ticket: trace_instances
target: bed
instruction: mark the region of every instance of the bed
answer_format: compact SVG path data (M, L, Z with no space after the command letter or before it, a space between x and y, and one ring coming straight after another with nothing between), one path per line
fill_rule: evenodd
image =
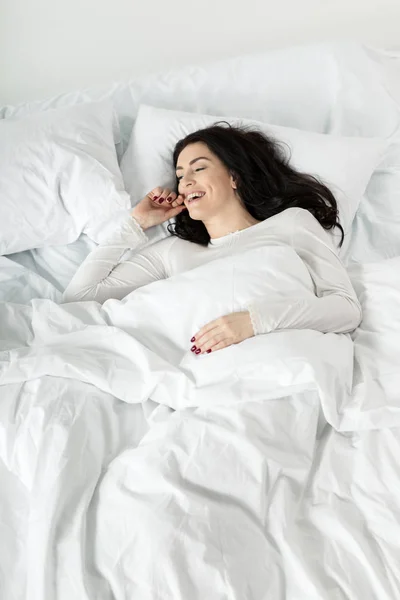
M0 595L6 600L118 600L134 598L138 600L393 600L400 597L400 466L400 55L351 43L339 43L292 48L150 75L100 89L74 92L44 101L0 108L1 123L107 100L113 107L112 144L121 173L112 162L119 196L105 220L90 222L95 205L88 206L85 220L72 219L63 243L55 243L43 226L20 251L18 235L6 236L0 263ZM247 119L323 135L385 140L385 147L359 199L342 256L363 309L363 322L351 336L291 330L260 336L195 362L187 343L193 328L245 300L263 275L264 256L245 256L144 287L121 301L63 303L63 292L80 263L152 181L124 171L134 124L146 104L156 109ZM198 300L195 317L178 300L195 289ZM58 180L57 185L74 206L76 191ZM278 268L273 273L275 288L280 286ZM159 228L149 243L166 234ZM237 296L232 297L231 282L237 283ZM46 229L57 219L51 212Z

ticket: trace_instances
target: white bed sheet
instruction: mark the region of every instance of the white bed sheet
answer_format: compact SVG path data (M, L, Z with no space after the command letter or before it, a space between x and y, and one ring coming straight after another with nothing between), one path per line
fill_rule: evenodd
M373 268L352 266L350 271L363 304L374 310L355 335L358 345L352 402L324 412L316 390L289 391L281 397L238 405L175 410L152 399L137 405L121 400L122 375L105 388L129 342L116 327L120 344L109 338L107 353L96 355L98 380L90 363L90 352L97 347L73 346L66 335L91 313L88 306L65 319L47 299L60 303L62 290L94 244L84 236L70 246L39 249L0 258L0 299L9 311L0 322L0 355L4 365L19 356L19 376L0 388L0 539L8 541L0 549L0 588L6 600L94 600L112 600L133 597L137 600L393 600L400 598L400 469L398 461L400 433L400 391L397 404L396 357L400 357L400 308L399 262L382 260L400 255L400 202L377 172L355 221L349 263L377 262ZM139 98L159 106L221 114L233 114L272 121L271 112L248 104L247 92L233 99L223 92L223 81L212 95L208 70L187 69L171 77L153 77L141 84L116 85L96 97L114 96L127 137ZM353 110L321 111L313 126L355 135L379 135L393 127L392 113L384 112L375 120L370 118L382 89L371 84L371 95L377 89L375 101L358 110L365 90L360 83L370 79L364 70L353 89L353 96L342 101ZM21 113L97 96L88 91L17 109ZM391 57L369 50L391 81L392 98L397 87ZM242 77L252 60L246 59L225 65L225 73ZM286 123L277 109L275 122L301 127L301 115L291 115L288 105ZM32 331L47 334L37 345L25 345ZM392 378L380 381L373 371L384 364ZM399 166L396 150L393 164L385 165L397 179ZM336 88L332 79L320 99ZM127 354L132 369L136 367L135 353ZM69 358L57 364L57 356L65 352ZM366 382L362 363L373 376ZM313 61L321 66L329 53ZM288 369L281 382L296 373ZM387 361L381 348L391 351ZM7 107L2 116L15 112ZM177 105L177 89L183 98ZM68 371L71 360L76 371Z
M108 599L132 597L142 600L217 600L228 598L264 600L358 599L394 599L400 588L400 551L397 544L398 524L396 520L400 481L396 434L400 424L400 404L395 402L400 383L400 353L391 353L393 382L391 398L377 395L362 375L364 366L375 359L368 354L400 300L400 283L393 275L400 266L400 257L385 276L366 267L362 278L364 322L355 339L358 367L352 390L353 348L349 336L325 335L311 331L285 331L249 339L245 343L199 359L189 352L192 308L171 312L171 293L178 280L196 278L193 272L140 288L121 301L69 303L60 307L44 299L27 305L0 304L1 344L8 349L0 354L0 511L8 518L1 521L0 574L5 597L23 598L27 588L30 600L63 600L71 597ZM215 300L207 287L199 303L204 311L213 308ZM373 378L379 389L386 383L389 363L381 356L384 372ZM380 287L390 280L391 295L381 305ZM154 319L154 306L162 307L162 316ZM176 334L176 345L164 343ZM213 266L226 274L226 264ZM235 287L223 284L229 296ZM372 335L373 343L362 345ZM400 323L394 322L399 337Z
M64 290L79 266L96 244L83 233L76 242L67 245L46 247L22 252L0 257L0 301L7 301L28 304L32 298L48 298L60 303Z

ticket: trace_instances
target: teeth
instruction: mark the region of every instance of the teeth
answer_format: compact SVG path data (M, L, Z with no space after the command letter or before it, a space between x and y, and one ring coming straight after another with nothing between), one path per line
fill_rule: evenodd
M193 193L188 195L187 197L189 202L194 199L202 197L205 194L201 192L197 193Z

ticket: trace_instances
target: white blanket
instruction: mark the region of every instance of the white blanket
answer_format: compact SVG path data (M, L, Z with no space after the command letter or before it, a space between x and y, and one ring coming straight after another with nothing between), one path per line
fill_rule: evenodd
M399 254L399 133L388 155L373 176L354 223L350 259L357 262L382 261L368 265L353 265L350 274L363 308L364 320L352 336L321 335L311 331L290 331L261 336L211 355L195 357L189 351L191 336L207 321L238 308L251 289L233 299L225 274L219 290L206 283L218 272L209 270L194 290L199 272L138 292L121 302L74 304L58 307L63 289L90 249L82 239L69 246L32 250L0 260L0 300L22 304L0 304L0 600L361 600L394 600L400 598L400 464L400 259L382 260ZM234 59L118 83L103 89L64 94L49 100L0 109L0 118L15 117L90 100L113 99L124 139L117 149L120 159L141 103L172 109L242 117L309 130L343 135L388 136L399 126L398 77L393 77L396 62L387 54L348 44L297 48ZM272 295L285 282L265 271ZM311 291L303 275L297 283L305 294Z
M358 477L358 495L348 506L353 471L361 465L354 457L354 438L339 433L324 424L347 430L361 423L367 431L356 434L364 446L363 461L373 449L377 434L373 419L369 425L368 384L360 374L365 360L372 358L347 336L306 331L282 331L250 339L210 355L193 356L189 339L200 326L222 314L238 310L250 294L270 292L272 299L294 286L303 294L312 293L306 268L291 249L271 248L219 260L189 272L136 290L122 301L73 303L59 306L50 300L32 300L29 306L0 303L0 515L0 577L4 599L59 600L69 599L206 600L309 600L325 598L392 598L400 579L395 567L389 581L384 570L399 558L391 540L398 539L398 528L390 529L392 510L380 513L377 525L374 501L364 503L365 476ZM384 276L363 266L353 276L363 287L364 320L371 333L385 334L379 311L374 313ZM385 405L379 406L380 427L399 427L399 412L392 403L387 414ZM386 280L399 271L400 260L387 261ZM400 299L400 290L392 276L392 308ZM378 502L383 486L377 478L372 493ZM395 359L382 375L400 373ZM379 544L386 558L379 563L373 550ZM356 394L352 391L353 359L356 358ZM358 514L368 523L369 532L360 531ZM348 567L352 569L351 581L344 581Z

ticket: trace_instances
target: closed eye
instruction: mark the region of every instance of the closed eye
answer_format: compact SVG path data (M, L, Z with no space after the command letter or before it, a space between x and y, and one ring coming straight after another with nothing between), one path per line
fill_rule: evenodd
M193 170L195 171L195 172L204 170L207 168L205 167L201 167ZM182 176L180 176L178 177L177 175L177 181L180 181L182 178Z

